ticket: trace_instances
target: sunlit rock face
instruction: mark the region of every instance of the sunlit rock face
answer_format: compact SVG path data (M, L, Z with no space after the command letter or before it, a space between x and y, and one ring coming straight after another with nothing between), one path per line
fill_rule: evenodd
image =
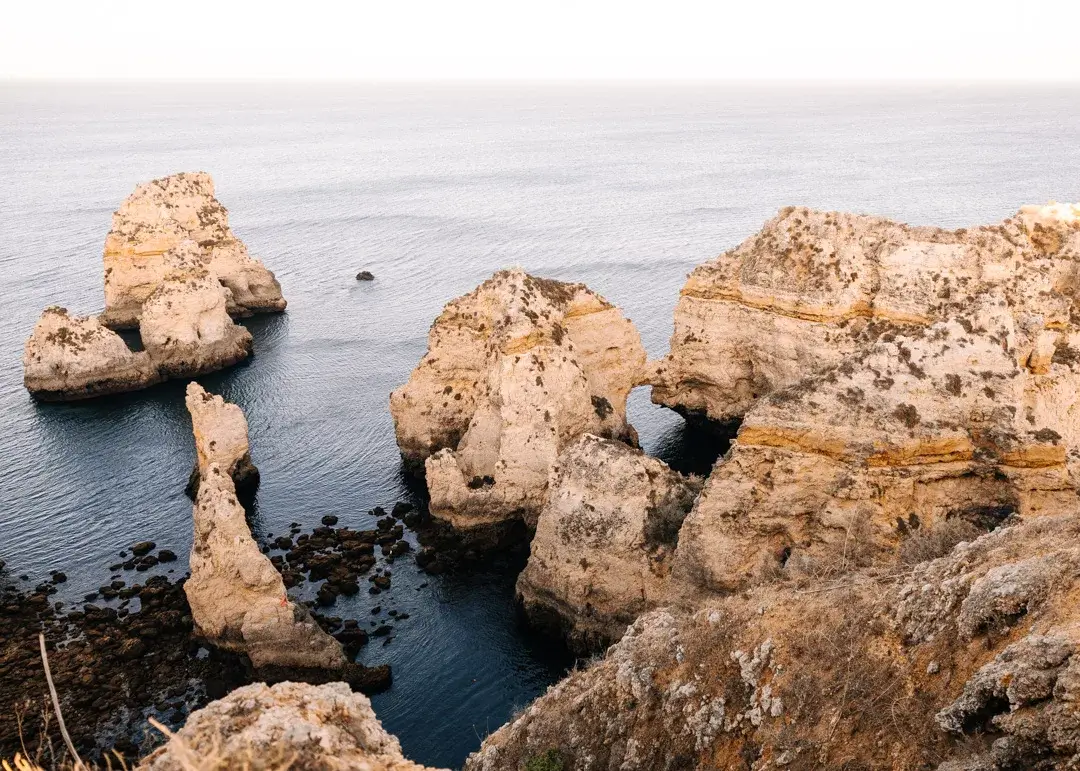
M543 502L549 475L563 446L585 433L637 441L626 419L626 395L641 379L646 358L638 332L619 310L585 286L532 277L520 270L500 271L474 291L448 304L431 328L428 351L406 384L391 394L391 409L403 458L415 464L424 462L432 515L463 532L514 520L532 525Z
M45 401L68 401L144 388L160 381L157 368L146 353L132 351L120 336L105 327L93 316L73 316L64 308L53 306L45 309L24 347L24 385L33 397Z
M529 562L517 581L517 597L532 625L560 635L576 650L586 653L616 641L637 616L663 602L679 530L701 487L701 479L684 477L660 461L617 441L586 435L569 444L559 456L531 545Z
M166 254L188 239L195 245L198 265L230 291L228 311L237 316L284 310L286 304L275 276L247 252L246 246L231 231L226 210L214 196L214 184L209 174L198 172L176 174L138 185L113 216L112 227L105 241L104 255L106 308L102 316L103 323L115 328L138 326L144 303L163 282L171 269Z

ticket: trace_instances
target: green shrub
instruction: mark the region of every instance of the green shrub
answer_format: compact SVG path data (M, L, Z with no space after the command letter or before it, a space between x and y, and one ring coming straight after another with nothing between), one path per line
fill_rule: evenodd
M563 754L558 749L550 749L542 754L533 756L526 761L525 767L525 771L565 771L565 762Z

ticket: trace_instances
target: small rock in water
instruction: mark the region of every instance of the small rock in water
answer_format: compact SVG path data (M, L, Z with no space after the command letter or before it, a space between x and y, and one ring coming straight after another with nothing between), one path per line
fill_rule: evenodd
M356 281L370 281L374 280L374 275L369 271L364 270L359 272L356 276Z
M328 526L332 526L338 524L338 517L332 515L322 516L321 520L322 524Z
M131 546L131 551L134 556L139 557L146 555L156 547L155 543L151 541L142 541Z
M163 549L158 552L157 558L159 562L171 562L177 560L177 555L172 551L167 549Z

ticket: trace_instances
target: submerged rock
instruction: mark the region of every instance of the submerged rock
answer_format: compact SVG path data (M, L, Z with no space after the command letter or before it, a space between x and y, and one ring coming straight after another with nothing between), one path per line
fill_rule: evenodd
M188 494L193 498L197 496L201 476L213 463L223 469L232 479L238 494L253 492L259 482L259 471L251 461L247 421L242 409L237 405L226 402L221 396L210 394L197 383L193 382L187 386L185 403L192 420L197 459L188 486Z
M143 304L165 280L171 268L165 254L187 240L195 243L199 265L212 277L230 290L228 310L231 314L242 316L254 313L283 311L286 306L279 284L272 273L248 253L247 248L231 231L226 210L214 196L214 185L209 173L197 172L176 174L138 185L113 216L112 227L105 241L104 254L106 307L102 317L103 323L115 328L138 326Z
M362 769L366 771L434 771L404 759L398 740L383 728L365 696L352 693L342 682L316 686L295 683L282 683L269 687L263 683L246 686L192 714L183 728L169 742L142 761L138 768L147 771L186 771L192 768L193 759L206 762L208 768L237 768L253 766L260 768L292 767L310 769Z
M586 435L564 448L553 475L546 503L540 514L527 566L517 581L517 594L532 625L556 630L580 653L600 648L617 640L638 615L660 604L666 595L670 566L682 523L702 484L668 468L665 464L619 442Z
M635 441L634 433L625 416L627 394L641 379L645 356L637 331L619 310L585 286L535 278L519 270L498 272L473 292L449 303L431 328L428 351L406 384L391 394L391 408L402 456L414 465L424 461L432 515L462 532L523 520L532 526L543 501L549 473L562 447L586 432Z
M54 306L46 308L25 345L23 358L25 386L34 398L46 401L74 400L144 388L160 381L160 374L146 352L132 352L120 336L101 325L95 317L70 316L66 309Z

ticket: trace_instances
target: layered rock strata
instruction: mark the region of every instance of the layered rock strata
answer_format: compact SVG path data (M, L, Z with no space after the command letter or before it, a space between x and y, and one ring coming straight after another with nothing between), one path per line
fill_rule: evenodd
M639 615L664 601L679 530L700 489L701 479L688 478L621 442L586 435L568 445L560 455L536 529L527 566L517 581L517 596L532 625L560 633L579 653L594 650L616 641Z
M247 420L241 408L237 405L226 402L221 396L209 394L198 383L192 382L187 386L185 403L192 420L196 452L196 462L189 481L188 494L193 498L197 496L200 476L208 471L211 465L216 465L230 476L238 493L253 491L259 484L259 471L251 461Z
M364 771L439 771L418 765L404 758L398 740L383 728L365 695L352 693L342 682L317 686L296 683L282 683L270 687L261 683L242 687L192 714L184 727L163 746L142 761L137 768L146 771L188 771L193 768L261 768L360 769Z
M499 272L471 293L449 303L430 329L428 351L405 384L390 396L399 446L407 462L424 462L432 515L463 533L514 521L534 525L558 453L569 442L585 433L635 441L634 433L625 416L627 394L642 378L645 355L637 331L618 309L585 286L535 278L519 270Z
M95 317L71 316L66 309L54 306L43 312L24 348L24 385L34 398L46 401L61 401L83 399L101 395L141 389L159 382L160 378L157 368L146 353L132 351L120 336L100 324Z
M104 254L106 307L102 317L103 323L115 328L134 327L139 324L143 305L165 279L170 270L167 253L185 241L192 241L197 249L198 262L208 275L229 289L228 309L231 314L242 316L260 312L278 312L287 306L274 274L248 253L246 246L231 231L226 210L215 197L213 179L205 172L176 174L138 185L113 215L112 227L105 241Z
M944 556L895 571L855 571L843 583L775 583L707 602L690 614L660 609L642 616L600 662L565 679L487 739L466 764L466 771L493 771L549 761L564 769L786 768L791 770L830 768L981 770L1016 768L1066 769L1080 762L1080 646L1076 599L1080 590L1080 518L1074 510L1064 515L1032 519L956 545Z
M281 576L253 538L237 496L230 470L236 471L239 450L246 444L246 425L234 405L226 405L195 386L188 391L187 402L193 421L201 476L194 508L194 541L190 561L191 575L184 587L197 634L215 646L247 655L255 669L277 674L333 671L346 680L369 683L380 679L349 661L339 642L323 631L305 608L289 599Z

